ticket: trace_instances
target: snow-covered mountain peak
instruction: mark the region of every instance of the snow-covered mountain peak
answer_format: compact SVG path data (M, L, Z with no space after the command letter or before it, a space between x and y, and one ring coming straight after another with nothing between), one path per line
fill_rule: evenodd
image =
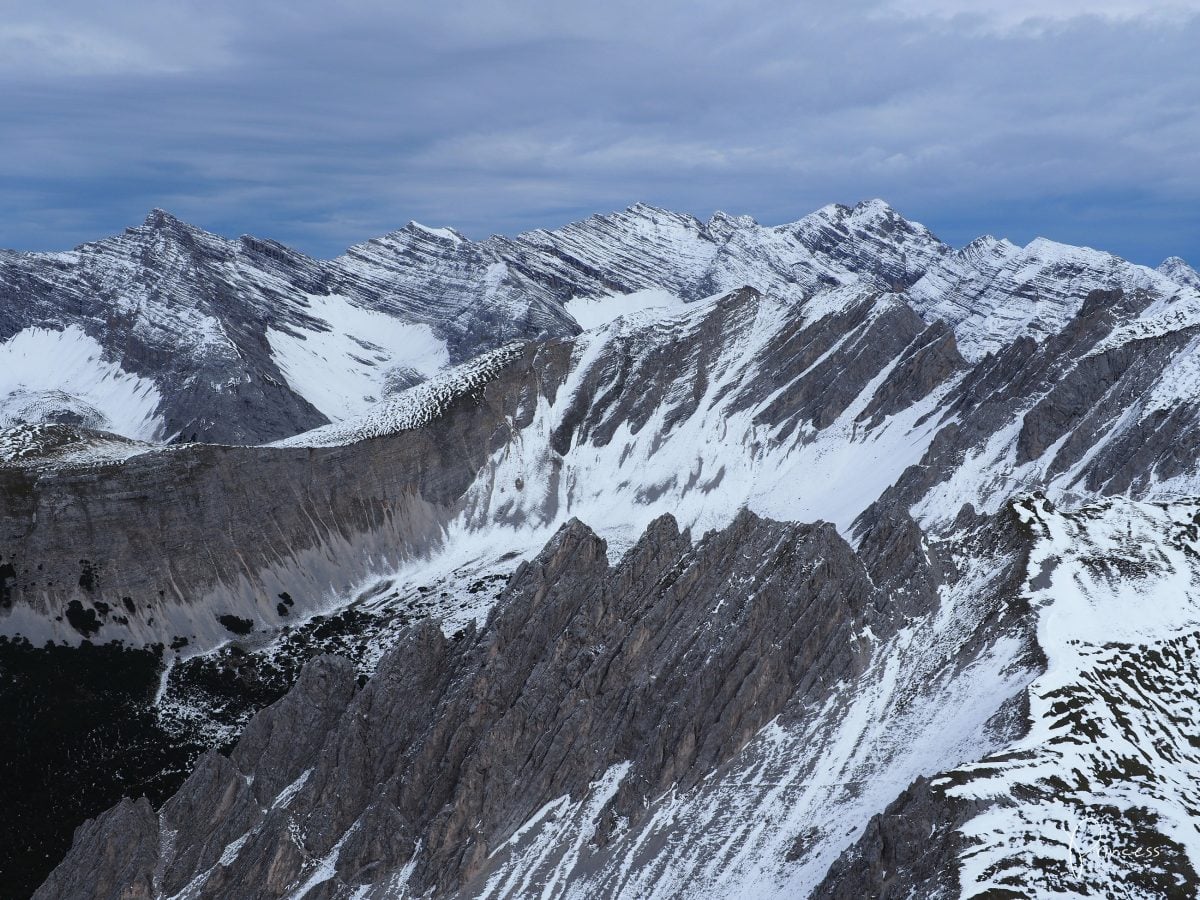
M1179 284L1200 289L1200 272L1198 272L1184 260L1177 256L1167 257L1157 268L1157 271Z
M751 215L731 215L722 211L715 211L706 224L705 229L709 235L718 240L727 240L735 231L753 229L760 227L757 222Z
M136 242L144 244L181 243L191 248L202 248L221 255L231 255L237 246L235 242L187 222L160 208L153 208L146 216L141 226L126 229L123 235L109 240L131 239Z
M915 283L928 269L953 251L924 226L904 218L883 200L867 200L850 207L838 204L829 205L791 224L778 226L770 230L797 243L812 256L807 266L821 275L819 282L845 283L850 280L859 279L870 281L885 289L902 289Z
M405 229L428 236L436 240L455 244L464 243L469 239L451 227L431 227L413 220L408 223Z
M974 239L957 252L960 257L971 258L988 256L1007 257L1021 250L1021 248L1006 238L998 238L987 233Z
M903 230L924 234L932 239L932 233L921 224L908 220L883 199L875 198L860 201L852 206L837 203L829 204L806 216L797 223L827 223L849 229L882 228L886 229L898 227Z
M185 222L163 208L155 207L148 212L144 219L143 226L149 228L171 228L193 230L199 230Z
M623 213L613 213L606 216L601 214L595 218L603 219L621 215L631 215L655 221L664 222L668 221L694 223L698 224L698 220L690 214L679 212L644 202L638 201L626 208Z
M381 259L387 254L406 255L414 254L435 256L457 248L461 244L474 246L473 242L453 229L447 227L437 228L424 225L414 220L409 222L403 227L350 247L340 259Z
M1088 295L1094 290L1119 290L1127 293L1144 292L1161 298L1180 294L1180 286L1160 273L1099 250L1065 244L1039 236L1022 247L990 237L977 239L956 253L950 254L933 265L911 289L914 305L929 322L940 318L954 326L963 355L975 361L1025 335L1039 339L1058 332L1078 313Z

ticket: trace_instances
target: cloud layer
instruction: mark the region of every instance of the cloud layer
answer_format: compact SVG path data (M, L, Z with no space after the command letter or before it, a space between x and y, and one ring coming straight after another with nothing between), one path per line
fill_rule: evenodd
M825 203L880 195L956 244L990 231L1023 243L1036 235L1104 247L1145 263L1172 254L1200 258L1200 65L1200 3L1074 2L907 0L808 5L762 0L733 2L565 4L548 0L434 3L130 2L119 14L69 0L41 13L28 4L0 3L0 247L59 249L134 224L154 205L222 233L262 233L323 256L412 220L453 225L475 237L559 223L640 200L706 215L719 208L770 223L792 220Z

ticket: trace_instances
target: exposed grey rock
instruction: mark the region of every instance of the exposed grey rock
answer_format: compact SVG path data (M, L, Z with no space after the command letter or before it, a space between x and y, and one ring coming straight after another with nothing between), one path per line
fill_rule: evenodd
M873 396L870 402L858 417L859 421L869 421L872 426L880 424L884 418L902 411L928 396L938 387L950 381L956 374L970 368L958 352L954 332L944 323L939 321L930 326L901 351L892 370Z
M231 758L239 771L256 773L250 786L260 805L269 806L290 785L294 784L314 763L326 736L343 714L356 689L356 671L344 658L326 655L318 657L307 664L293 688L282 700L258 713L243 732Z
M884 811L871 820L859 842L840 857L813 895L828 900L857 900L868 897L889 900L918 896L927 900L947 900L960 896L957 872L946 863L964 849L964 843L956 831L977 809L970 804L950 800L941 792L931 787L928 779L921 779L909 787Z
M34 895L34 900L60 900L71 897L87 897L99 900L147 900L159 896L155 882L160 840L158 816L145 798L135 801L126 799L96 819L85 823L77 830L73 847L81 860L87 859L86 869L56 869Z
M476 891L498 860L491 855L544 804L561 795L579 796L613 764L632 761L605 821L638 823L651 799L673 784L687 789L740 750L771 718L810 693L819 698L822 683L850 675L864 663L847 638L876 604L869 579L852 551L829 526L782 525L744 513L728 528L693 545L669 518L658 520L616 568L608 566L604 542L575 520L564 527L537 559L520 567L484 629L448 639L433 622L419 626L389 654L367 686L346 705L347 671L331 660L309 664L294 694L255 718L230 762L211 755L161 812L162 827L172 835L159 877L164 896L201 877L201 896L281 896L309 877L315 860L328 858L336 870L322 895L333 896L403 868L420 843L408 883L417 890ZM53 876L69 897L85 881L82 865L91 844L83 842ZM292 796L267 804L270 793L311 759L311 771ZM291 759L278 756L292 735L304 732ZM261 795L262 808L250 801L261 779L271 779ZM242 834L233 858L217 863Z
M298 613L323 605L331 595L349 590L368 574L438 546L458 500L487 459L527 418L520 381L533 377L533 348L510 359L483 385L448 396L431 422L390 437L325 448L256 448L195 445L138 455L117 465L96 467L87 460L42 469L31 464L0 468L0 553L13 568L0 611L2 633L25 635L39 644L50 637L77 641L82 637L115 638L133 643L170 642L179 635L202 647L229 637L222 615L249 622L249 628L276 627L284 621L276 608L281 591L296 599ZM82 635L64 613L73 602L96 613L99 633Z

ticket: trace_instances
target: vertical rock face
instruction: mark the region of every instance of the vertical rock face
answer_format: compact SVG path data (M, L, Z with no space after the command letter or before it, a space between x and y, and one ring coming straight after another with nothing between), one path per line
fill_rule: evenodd
M489 370L489 381L455 386L440 397L436 418L397 437L322 448L239 448L198 445L140 455L99 472L85 464L48 470L0 468L0 551L10 568L0 609L3 633L23 636L40 645L49 637L76 641L82 637L147 644L185 638L194 646L211 646L230 635L222 616L246 622L245 630L280 626L287 617L315 610L333 593L346 592L372 571L385 571L439 546L456 503L492 451L503 446L523 420L521 381L529 380L532 355L516 351ZM297 609L278 611L281 592L300 603Z
M124 900L149 900L159 895L155 883L155 873L159 859L160 835L158 817L148 801L144 798L137 801L125 800L95 820L88 821L77 830L73 847L87 863L86 869L56 870L34 896L47 898L74 897L118 898Z

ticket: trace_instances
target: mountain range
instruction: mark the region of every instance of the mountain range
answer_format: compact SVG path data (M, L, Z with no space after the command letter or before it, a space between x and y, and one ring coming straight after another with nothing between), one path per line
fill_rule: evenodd
M324 262L266 240L217 238L155 210L140 228L63 254L0 253L0 617L4 701L26 728L8 759L6 778L29 781L6 826L11 896L64 897L892 897L1193 896L1200 884L1200 739L1193 646L1200 638L1200 275L1175 257L1153 270L1093 249L983 237L956 250L877 199L769 227L719 213L707 221L642 205L554 230L478 241L416 223ZM20 715L66 695L112 728ZM85 790L52 766L89 770ZM97 678L109 693L79 694Z

